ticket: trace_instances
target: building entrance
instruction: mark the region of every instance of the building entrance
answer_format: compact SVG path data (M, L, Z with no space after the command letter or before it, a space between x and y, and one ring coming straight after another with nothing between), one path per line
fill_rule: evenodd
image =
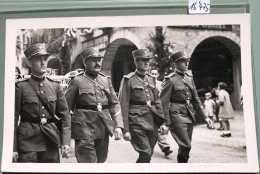
M241 63L240 57L236 57L232 54L232 50L237 50L238 48L240 53L240 47L228 39L213 37L214 38L209 38L200 43L195 49L192 55L191 61L190 65L193 73L194 79L195 84L199 95L203 102L205 95L205 93L210 92L214 93L212 89L217 87L218 82L223 82L227 83L227 90L231 96L231 99L233 99L232 104L234 108L238 107L236 103L240 100L238 95L240 90L241 80ZM227 48L227 42L229 43Z
M115 91L117 92L119 91L120 83L123 77L123 75L129 74L131 72L135 71L135 67L134 60L132 55L132 51L136 50L138 48L134 45L123 45L119 46L112 64L112 81Z

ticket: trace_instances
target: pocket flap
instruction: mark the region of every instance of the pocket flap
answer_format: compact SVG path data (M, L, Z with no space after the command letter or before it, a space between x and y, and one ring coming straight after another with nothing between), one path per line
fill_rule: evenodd
M80 88L79 91L79 95L84 94L90 94L94 95L95 94L95 90L91 88Z
M174 87L176 91L179 90L185 90L186 86L182 85L174 85Z
M56 101L57 99L57 97L55 96L47 96L48 101Z
M137 108L133 108L135 109L130 109L129 112L130 115L141 115L141 109Z
M71 118L71 122L75 124L80 124L80 125L84 123L85 122L85 118L80 117L76 117L74 116L72 117Z
M134 89L137 89L144 90L144 87L141 85L136 84L132 85L133 90Z
M24 103L38 103L39 101L38 97L36 96L32 96L30 97L23 97L25 98L21 101Z

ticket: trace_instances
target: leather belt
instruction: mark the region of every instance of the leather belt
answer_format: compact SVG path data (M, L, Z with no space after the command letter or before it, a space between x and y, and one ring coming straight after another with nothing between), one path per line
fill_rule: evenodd
M36 123L38 124L43 123L43 120L41 119L44 119L44 125L46 123L51 123L56 121L52 118L45 118L35 117L33 118L21 117L21 122L25 122Z
M185 100L180 100L170 99L171 104L172 103L185 104L189 104L191 102L188 100L189 101Z
M76 105L76 109L83 109L95 111L98 111L98 107L97 106L99 105ZM101 109L102 107L102 110L107 109L109 109L109 105L102 105Z
M130 105L147 105L147 102L145 101L130 101ZM155 102L151 102L151 105L155 105Z

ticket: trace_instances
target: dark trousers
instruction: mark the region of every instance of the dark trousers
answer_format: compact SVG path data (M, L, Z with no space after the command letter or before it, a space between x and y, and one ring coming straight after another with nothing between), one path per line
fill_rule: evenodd
M92 140L90 139L85 139L75 140L75 153L78 163L103 163L106 161L108 152L109 139L109 135L106 135L104 138Z
M51 145L53 146L48 146L46 151L34 152L18 152L18 162L23 163L59 163L60 161L59 150L57 145Z
M177 159L178 163L187 163L189 158L189 153L191 149L191 144L193 128L193 123L175 123L170 126L170 131L173 137L178 145L179 146Z
M133 129L130 129L131 139L131 141L130 141L133 147L139 154L139 156L136 162L137 163L150 163L154 148L156 144L158 135L158 131L156 126L153 127L155 127L154 130Z

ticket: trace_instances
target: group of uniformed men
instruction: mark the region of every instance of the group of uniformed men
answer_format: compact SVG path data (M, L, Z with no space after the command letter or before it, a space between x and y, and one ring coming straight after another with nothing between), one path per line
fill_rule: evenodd
M44 44L34 44L26 49L24 53L27 59L27 63L31 70L31 77L26 79L21 80L16 83L15 92L14 148L13 157L13 162L19 162L56 163L60 162L60 158L59 147L61 150L62 157L66 157L70 148L70 144L71 138L75 140L75 154L76 158L79 163L102 163L106 161L108 152L109 140L109 136L114 136L116 141L122 138L130 142L133 147L139 154L136 163L150 163L154 148L158 138L158 130L163 134L167 134L169 130L179 146L177 160L180 164L188 162L193 128L195 121L195 112L209 124L211 124L209 119L204 115L203 108L198 96L191 73L187 71L190 59L184 51L177 52L171 56L176 68L175 72L167 76L163 84L160 94L156 86L156 78L147 73L149 66L149 60L152 58L147 50L141 49L133 51L134 62L136 66L136 71L124 76L122 80L118 98L113 88L110 77L100 73L103 59L98 50L91 48L84 49L78 56L82 58L85 70L71 80L65 94L59 84L59 83L46 76L46 62L49 55L46 50Z

